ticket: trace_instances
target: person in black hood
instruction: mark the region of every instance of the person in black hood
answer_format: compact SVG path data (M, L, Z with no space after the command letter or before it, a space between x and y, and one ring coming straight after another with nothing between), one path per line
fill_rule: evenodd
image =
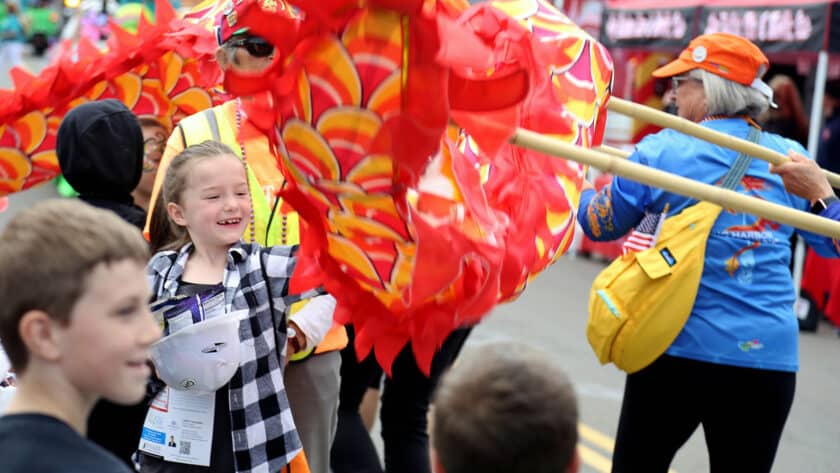
M138 118L123 104L114 98L83 104L71 110L62 121L57 134L57 157L66 181L80 194L79 199L93 206L113 211L124 220L142 230L147 213L133 202L132 192L141 180L144 149L144 142ZM87 437L121 459L133 470L132 456L137 449L147 409L146 403L142 402L134 406L123 406L101 399L94 407L88 420Z
M57 134L57 156L63 174L68 182L79 194L80 199L94 206L111 210L128 222L142 229L145 223L146 212L135 204L131 194L141 180L144 145L142 132L137 117L124 105L114 98L83 104L71 110L62 121Z

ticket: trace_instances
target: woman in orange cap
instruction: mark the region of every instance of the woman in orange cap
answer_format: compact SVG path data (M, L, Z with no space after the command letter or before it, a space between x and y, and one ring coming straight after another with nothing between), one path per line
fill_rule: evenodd
M794 228L746 214L723 210L717 218L707 239L702 277L688 320L667 350L650 365L627 376L613 459L613 473L627 472L666 473L675 454L701 424L709 451L711 472L769 472L793 400L798 362L798 323L793 311L794 291L788 264L791 256L789 240ZM759 48L744 38L727 34L710 34L695 38L677 59L653 72L653 76L673 78L678 114L705 127L754 142L785 154L792 150L805 155L805 150L796 142L760 130L755 119L772 104L772 89L761 79L770 64ZM771 174L767 164L716 145L667 129L642 139L631 156L631 161L718 186L726 175L733 190L775 203L827 215L825 199L814 202L787 192L779 175ZM616 240L635 226L641 232L649 221L649 232L654 239L660 214L676 215L697 201L618 177L598 193L588 189L581 196L578 219L587 235L594 240ZM839 257L837 241L802 232L802 236L821 255Z

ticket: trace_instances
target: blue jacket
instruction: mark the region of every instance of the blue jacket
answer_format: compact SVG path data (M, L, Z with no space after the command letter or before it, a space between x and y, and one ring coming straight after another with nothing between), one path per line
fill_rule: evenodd
M666 352L670 355L715 363L745 367L786 371L798 371L798 323L793 311L795 296L789 265L791 256L790 239L794 228L751 215L724 210L712 228L707 245L703 273L693 310L681 333ZM660 213L668 203L673 216L697 201L616 176L611 184L596 195L594 191L583 192L577 218L588 237L597 240L612 240L623 236L642 219L646 211ZM663 130L642 140L629 159L634 162L710 184L718 184L736 159L737 152L670 130ZM781 178L770 173L768 163L754 158L736 191L799 210L809 210L810 202L785 192ZM747 139L750 125L740 117L706 121L701 125L729 135ZM839 257L840 249L836 240L800 231L804 240L823 256ZM790 149L807 154L798 143L764 131L760 139L761 145L785 154ZM840 206L832 206L824 211L824 216L840 220Z

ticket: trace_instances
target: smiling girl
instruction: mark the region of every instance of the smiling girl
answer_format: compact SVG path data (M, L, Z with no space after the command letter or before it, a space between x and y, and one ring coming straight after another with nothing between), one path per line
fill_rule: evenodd
M240 352L239 368L227 384L216 391L211 454L208 467L176 463L141 452L141 471L168 472L279 471L301 452L301 444L294 425L283 382L283 372L286 360L296 343L287 343L287 337L300 343L306 336L293 326L287 330L286 317L290 305L297 300L314 296L302 310L316 312L326 331L331 324L336 299L317 291L296 295L288 294L289 281L296 262L297 246L262 247L258 244L241 242L241 237L251 221L252 212L246 169L242 161L225 145L211 140L189 147L174 158L166 172L163 189L166 210L177 238L152 257L148 267L148 274L154 295L159 299L193 295L198 301L223 298L223 311L207 311L207 318L230 316L233 311L248 310L248 315L239 324Z

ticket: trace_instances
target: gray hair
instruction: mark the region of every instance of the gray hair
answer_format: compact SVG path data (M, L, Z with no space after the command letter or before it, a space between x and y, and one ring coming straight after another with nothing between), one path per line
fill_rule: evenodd
M706 112L710 115L746 115L755 119L769 108L769 99L758 90L753 88L722 77L702 69L695 69L689 72L689 76L702 82L706 101Z

